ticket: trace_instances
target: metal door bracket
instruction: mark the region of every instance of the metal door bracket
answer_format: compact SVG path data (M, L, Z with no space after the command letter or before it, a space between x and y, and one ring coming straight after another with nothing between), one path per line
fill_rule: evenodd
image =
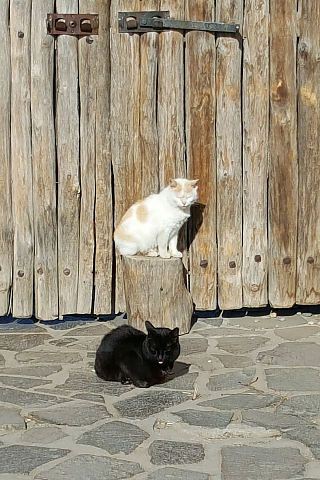
M238 33L241 25L235 24L231 24L211 22L189 21L185 21L170 19L170 11L142 11L138 12L119 12L119 33L142 33L155 31L158 32L172 30L195 30L225 33Z
M47 14L47 33L51 35L64 35L81 36L98 35L99 23L99 14Z

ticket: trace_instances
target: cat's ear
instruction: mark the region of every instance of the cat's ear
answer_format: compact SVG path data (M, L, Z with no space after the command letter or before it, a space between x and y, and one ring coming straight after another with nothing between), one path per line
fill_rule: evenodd
M172 188L176 188L177 186L177 184L176 180L172 179L170 179L169 186Z
M190 180L190 185L193 187L195 187L197 184L199 180L200 179L195 179L197 180Z
M171 329L171 334L173 337L174 341L178 341L179 335L179 328L177 327L175 328L172 330Z
M145 324L146 328L148 332L149 333L153 331L154 331L155 327L148 321L146 321Z

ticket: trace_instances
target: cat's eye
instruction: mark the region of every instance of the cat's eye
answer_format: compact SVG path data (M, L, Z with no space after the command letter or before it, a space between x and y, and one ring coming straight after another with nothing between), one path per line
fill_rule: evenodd
M150 350L151 354L155 355L156 354L156 350L154 348L150 348Z

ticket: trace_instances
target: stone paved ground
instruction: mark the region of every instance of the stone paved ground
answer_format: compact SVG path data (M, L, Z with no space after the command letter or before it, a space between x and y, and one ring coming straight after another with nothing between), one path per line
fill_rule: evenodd
M210 317L210 311L200 315L189 334L181 337L182 354L168 383L148 389L134 388L97 379L93 370L95 350L104 334L124 321L122 316L108 321L85 319L46 323L1 318L0 326L0 480L114 480L118 479L151 480L277 480L320 479L320 317L317 313L290 311L288 316L252 315Z

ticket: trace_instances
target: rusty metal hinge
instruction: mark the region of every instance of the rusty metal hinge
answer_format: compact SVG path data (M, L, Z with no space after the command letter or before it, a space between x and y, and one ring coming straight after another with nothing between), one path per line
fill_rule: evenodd
M142 33L155 31L158 32L172 30L195 30L225 33L238 33L240 29L240 25L236 24L231 24L212 22L188 21L175 20L170 18L170 11L141 11L139 12L119 12L118 20L119 26L119 33Z
M81 36L98 35L99 23L99 14L47 14L47 33L51 35L64 35Z

